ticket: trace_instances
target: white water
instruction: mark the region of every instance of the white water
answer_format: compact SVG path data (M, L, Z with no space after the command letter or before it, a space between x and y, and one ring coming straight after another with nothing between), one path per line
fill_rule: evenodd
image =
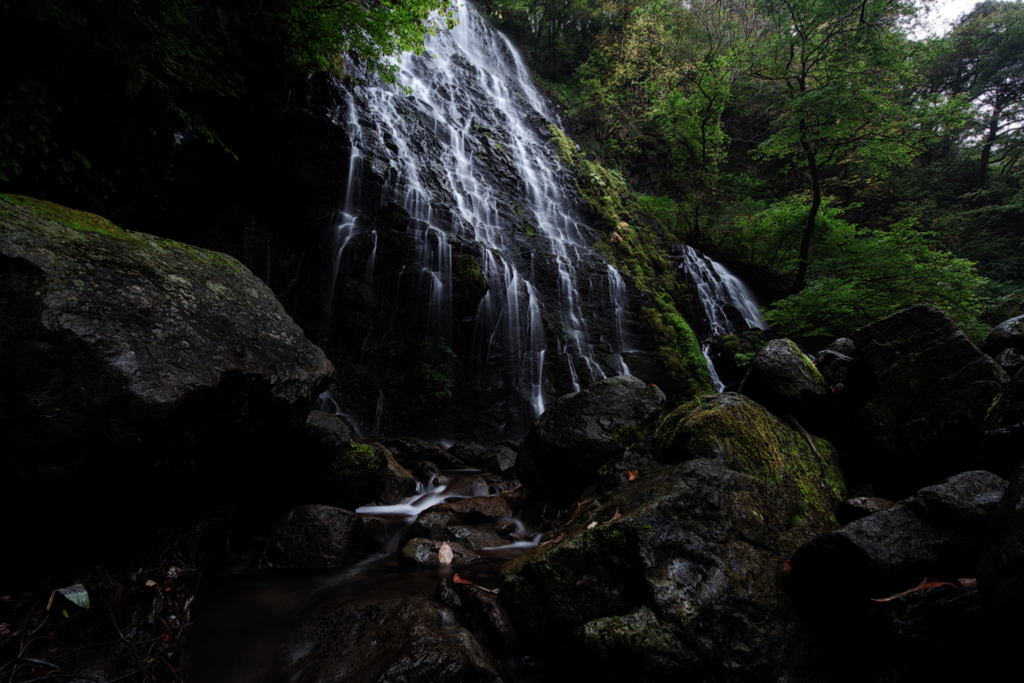
M369 165L384 179L380 205L396 202L412 216L409 234L416 252L406 256L419 267L403 270L401 287L413 287L427 312L428 336L448 340L452 330L452 262L466 243L475 242L488 289L478 306L474 339L481 367L500 365L506 374L500 383L512 388L527 406L526 423L545 409L545 363L550 343L567 367L573 391L611 374L629 373L624 359L627 310L622 275L608 266L608 285L601 294L615 311L616 340L603 339L612 352L600 361L594 346L596 322L589 319L580 292L580 267L602 260L587 246L594 238L573 208L579 200L548 138L547 123L555 120L515 49L474 10L460 4L457 27L427 40L424 56L404 55L398 80L412 95L379 84L353 87L344 124L352 143L348 188L331 244L334 256L320 342L326 346L332 317L341 314L335 294L355 274L368 283L377 253L376 231L360 213L367 211L359 179ZM554 259L557 282L542 283L546 291L556 291L557 310L544 310L532 265L538 254ZM530 239L527 273L519 246L506 233L508 223L499 217L512 207L537 233ZM364 251L373 245L365 266L352 261L356 243ZM494 168L508 166L507 176L495 179ZM549 340L544 317L555 338ZM365 156L372 147L376 158ZM384 416L378 411L377 428ZM441 206L454 206L454 214Z
M753 294L746 285L722 265L692 247L686 246L684 250L684 259L679 267L686 270L687 278L697 289L698 297L709 326L709 337L701 341L701 345L711 377L717 391L724 390L724 383L720 380L710 356L710 338L736 332L724 309L730 305L739 312L748 328L766 329L767 325L762 320L759 307Z

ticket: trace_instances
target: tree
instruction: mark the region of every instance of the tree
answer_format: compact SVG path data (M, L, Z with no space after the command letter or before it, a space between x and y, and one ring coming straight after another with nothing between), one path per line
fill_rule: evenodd
M990 0L977 4L972 11L962 16L953 29L941 42L947 49L940 53L932 68L933 87L950 96L964 95L973 105L973 115L966 133L969 139L975 139L980 147L978 174L979 184L984 185L990 166L998 165L1001 172L1009 172L1024 155L1024 52L1024 5L1020 2L997 2Z
M754 77L776 85L780 95L771 136L760 146L763 156L788 158L808 179L811 202L802 236L794 291L800 291L806 282L810 246L829 173L853 167L881 178L891 166L907 165L936 129L945 125L941 117L948 114L936 96L929 101L914 101L913 74L909 68L919 47L906 39L900 26L914 15L913 4L907 0L761 0L759 10L774 26L766 38L764 56L751 68Z

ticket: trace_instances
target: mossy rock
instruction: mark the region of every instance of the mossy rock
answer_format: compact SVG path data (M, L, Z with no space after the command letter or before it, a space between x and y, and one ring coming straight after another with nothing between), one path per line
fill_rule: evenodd
M761 404L779 416L793 415L812 430L823 423L827 413L829 392L827 383L811 361L793 341L786 339L777 339L767 343L756 356L739 390L744 395Z

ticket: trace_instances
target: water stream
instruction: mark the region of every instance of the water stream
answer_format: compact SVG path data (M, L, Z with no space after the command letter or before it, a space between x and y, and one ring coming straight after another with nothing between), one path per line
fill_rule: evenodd
M711 338L729 334L743 328L766 329L767 326L761 318L759 305L750 289L724 266L692 247L684 246L684 259L679 267L685 270L688 279L697 289L698 298L709 327L708 334L701 342L702 351L707 361L708 370L717 391L722 391L725 387L716 370L710 352Z

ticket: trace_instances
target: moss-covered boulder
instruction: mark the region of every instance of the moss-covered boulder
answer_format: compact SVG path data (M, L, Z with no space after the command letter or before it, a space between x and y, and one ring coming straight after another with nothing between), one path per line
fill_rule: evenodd
M33 499L44 489L65 503L88 492L90 513L138 490L154 501L156 489L177 477L188 478L192 491L209 482L221 502L224 477L237 483L255 474L277 471L270 444L302 426L316 397L334 370L331 364L287 314L271 290L233 257L150 235L122 230L103 218L34 199L4 195L0 199L0 422L5 445L0 451L0 495L6 500Z
M554 652L601 680L672 680L691 675L702 680L811 680L820 673L809 636L800 626L784 590L784 564L797 547L818 533L835 528L834 513L845 492L832 448L823 439L814 439L814 450L803 436L748 399L733 393L686 403L663 420L658 430L615 461L630 460L629 477L600 488L560 532L560 539L527 552L503 568L500 596L522 639L533 638L535 647Z
M754 400L783 418L790 414L813 429L821 424L825 415L828 386L816 367L794 342L787 339L771 340L757 355L740 388L740 393Z
M660 389L631 376L618 376L596 382L579 392L560 397L535 421L523 439L516 463L520 479L528 490L544 499L557 504L568 504L595 480L599 468L638 440L657 420L666 398Z
M857 476L875 483L878 493L896 499L957 473L977 467L980 460L984 420L995 399L1010 379L994 360L977 349L949 317L935 306L917 305L857 330L852 337L876 388L874 394L845 429L847 436L843 451L851 453L850 465L857 468Z

